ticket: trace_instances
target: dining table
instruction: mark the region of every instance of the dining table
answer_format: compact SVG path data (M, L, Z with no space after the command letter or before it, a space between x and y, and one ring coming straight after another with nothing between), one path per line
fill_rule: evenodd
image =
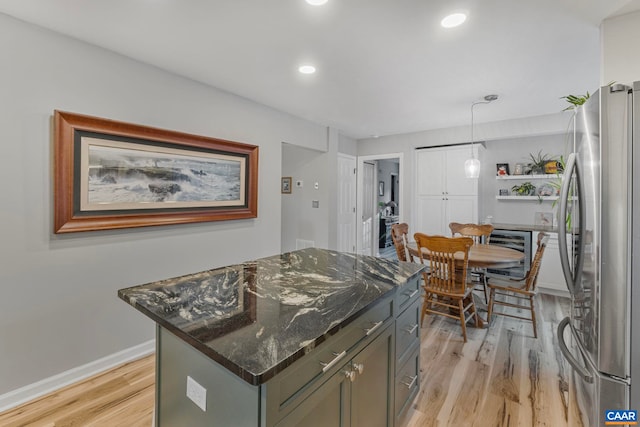
M470 247L468 255L468 268L490 268L497 269L513 267L519 265L524 259L524 253L517 250L502 246L487 244L475 244ZM409 253L416 258L420 258L416 242L410 242L407 246ZM464 252L458 252L454 254L454 258L462 262L464 259ZM423 254L423 259L428 260L429 252L426 248L422 248ZM484 327L485 321L478 315L479 327Z

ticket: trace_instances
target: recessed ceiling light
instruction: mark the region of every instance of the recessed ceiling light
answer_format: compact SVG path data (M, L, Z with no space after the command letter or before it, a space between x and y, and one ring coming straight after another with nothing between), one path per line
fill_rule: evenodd
M325 4L329 0L306 0L307 3L311 5L317 6Z
M314 66L310 65L303 65L298 68L298 69L300 73L305 74L312 74L316 72L316 68Z
M450 28L458 26L465 22L466 18L467 18L466 14L462 13L454 13L449 15L442 19L441 24L442 27L446 28Z

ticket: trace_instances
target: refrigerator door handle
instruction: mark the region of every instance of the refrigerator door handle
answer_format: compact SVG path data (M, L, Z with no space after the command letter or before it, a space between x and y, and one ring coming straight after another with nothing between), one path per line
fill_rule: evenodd
M568 197L571 179L576 162L576 153L570 153L567 159L565 170L563 175L559 198L560 204L558 211L558 240L561 265L567 287L570 293L574 294L574 278L571 271L569 258L569 254L567 242L567 221Z
M562 320L558 326L557 331L557 336L560 349L566 359L569 363L580 376L586 383L593 383L594 379L592 374L583 366L579 362L571 353L566 344L564 340L564 329L568 326L571 318L567 317ZM575 333L573 332L573 328L570 329L575 338Z

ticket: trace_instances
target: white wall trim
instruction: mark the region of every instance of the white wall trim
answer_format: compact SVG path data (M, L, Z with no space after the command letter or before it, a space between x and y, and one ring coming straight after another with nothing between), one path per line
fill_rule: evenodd
M74 383L80 381L127 362L149 355L155 351L155 339L154 339L135 346L63 372L4 394L0 396L0 413Z

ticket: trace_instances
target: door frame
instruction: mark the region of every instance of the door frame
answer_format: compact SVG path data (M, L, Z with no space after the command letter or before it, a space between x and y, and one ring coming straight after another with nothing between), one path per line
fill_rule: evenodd
M362 222L363 202L363 173L364 163L378 160L398 159L399 163L398 180L399 180L398 193L400 199L399 208L399 223L404 222L405 206L407 206L403 182L404 166L404 152L361 156L357 156L357 182L356 193L357 191L356 216L357 225L356 230L356 253L359 254L363 244ZM377 253L377 245L372 245L372 253L367 255L375 256ZM377 189L377 185L374 185L374 189ZM377 239L372 240L377 242Z

